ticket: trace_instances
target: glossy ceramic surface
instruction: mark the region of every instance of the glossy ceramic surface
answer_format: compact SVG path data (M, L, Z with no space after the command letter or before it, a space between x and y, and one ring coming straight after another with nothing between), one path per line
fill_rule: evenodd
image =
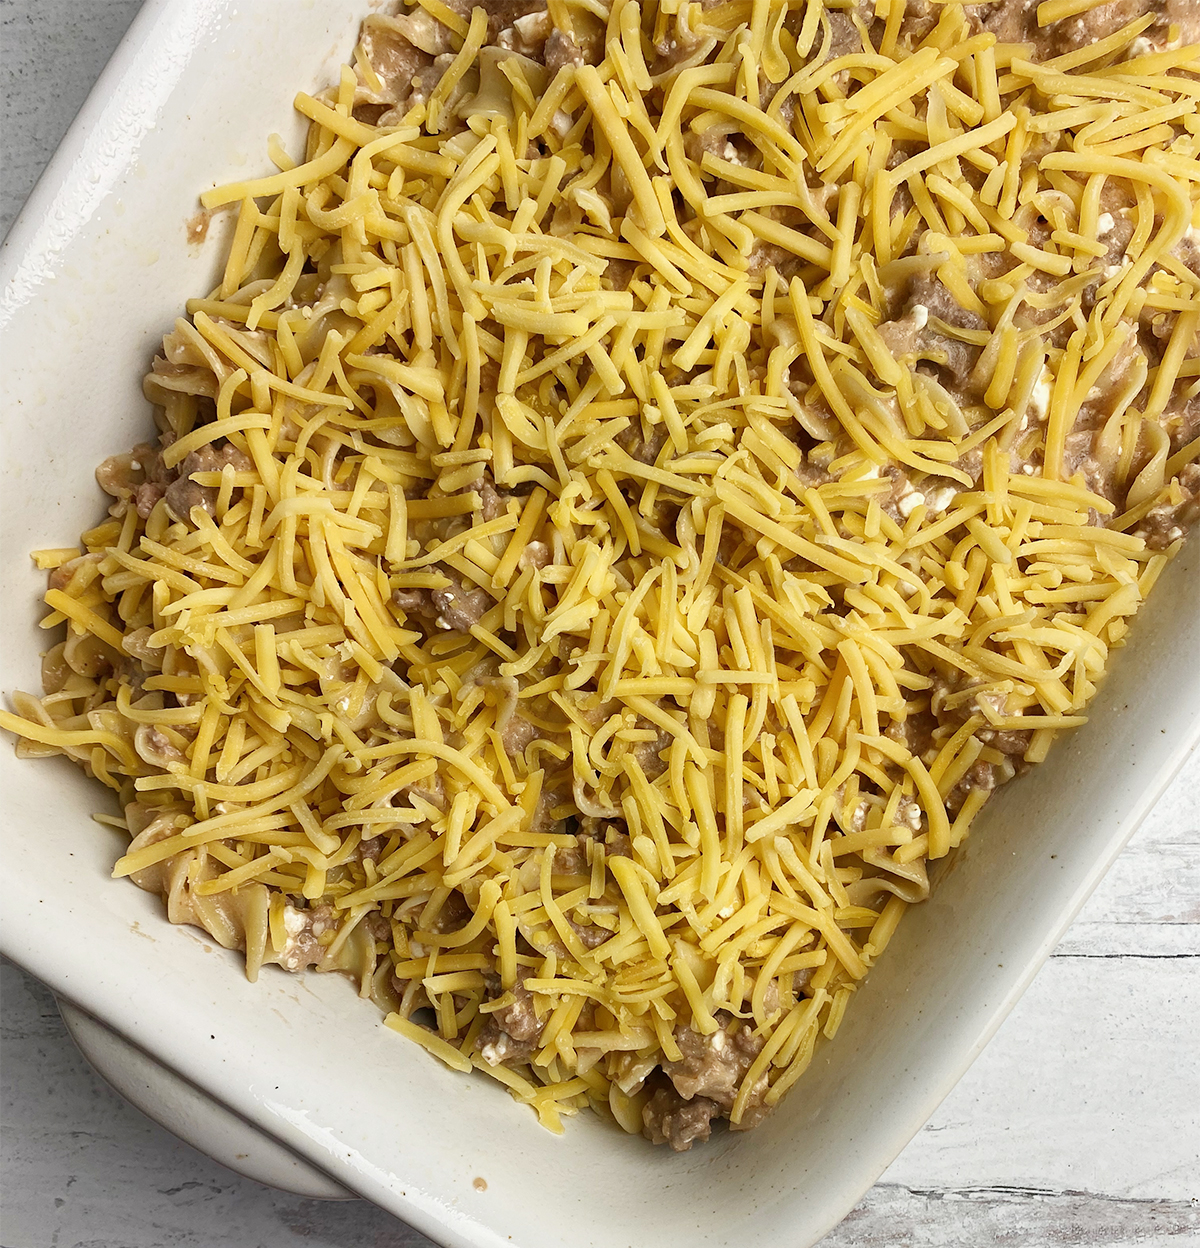
M312 1199L350 1199L352 1194L259 1129L253 1126L101 1022L62 999L58 1009L71 1038L97 1072L131 1104L193 1146L238 1173L257 1182Z
M453 1074L387 1030L344 980L266 970L257 986L245 983L236 956L215 948L199 933L166 925L159 900L109 876L120 838L88 818L108 798L64 760L21 762L0 748L0 866L6 882L2 950L69 1000L348 1188L378 1202L441 1242L466 1248L550 1248L568 1240L581 1248L697 1248L746 1242L765 1248L812 1245L849 1210L936 1107L999 1024L1200 733L1200 549L1194 541L1163 579L1093 708L1093 722L1058 745L1047 764L1003 793L980 818L968 847L949 864L931 902L914 910L849 1012L836 1043L820 1048L810 1071L766 1124L675 1157L583 1117L554 1138L490 1081ZM327 83L350 46L368 0L150 0L10 235L3 253L0 336L8 399L0 423L0 594L5 602L0 689L35 688L45 635L35 627L43 582L24 552L69 543L101 513L105 500L91 480L95 463L145 437L151 425L139 378L187 296L211 287L227 220L217 217L202 247L187 242L201 188L265 169L265 135L299 136L288 105L295 91Z

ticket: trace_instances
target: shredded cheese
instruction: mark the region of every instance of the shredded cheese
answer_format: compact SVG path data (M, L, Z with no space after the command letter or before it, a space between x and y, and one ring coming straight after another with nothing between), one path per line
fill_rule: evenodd
M259 965L349 970L388 1011L387 1024L458 1070L484 1069L556 1130L560 1114L590 1105L634 1132L657 1121L648 1075L702 1044L749 1053L719 1108L749 1126L803 1073L819 1033L832 1038L858 985L994 789L1076 724L1193 509L1200 294L1195 236L1200 164L1194 48L1129 57L1148 20L1046 63L980 29L960 3L938 6L936 27L913 35L900 0L876 4L878 40L829 59L835 11L820 4L553 4L498 35L482 7L466 18L435 0L365 23L354 70L295 106L311 123L303 155L274 154L279 172L204 193L204 206L240 205L221 285L175 326L146 385L170 436L101 467L116 504L81 544L34 554L51 576L46 624L69 633L46 657L44 699L19 694L0 720L27 754L67 753L119 793L132 842L115 871L166 895L172 918L199 923ZM1091 0L1045 0L1038 24L1077 20ZM396 79L397 49L424 67ZM548 38L570 53L552 74Z

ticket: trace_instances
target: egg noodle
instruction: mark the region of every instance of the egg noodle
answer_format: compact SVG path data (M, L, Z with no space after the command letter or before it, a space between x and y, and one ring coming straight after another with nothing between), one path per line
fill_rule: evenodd
M68 626L44 662L45 696L18 694L0 719L29 757L64 753L118 793L131 844L114 871L164 895L169 914L244 952L251 979L265 963L351 972L396 1029L457 1069L488 1073L550 1126L588 1104L630 1131L685 1148L718 1118L753 1126L795 1082L928 882L927 866L959 845L988 796L1073 726L1196 510L1200 56L1149 14L1067 53L998 38L974 6L772 0L558 0L497 10L424 1L365 23L353 66L325 93L295 100L310 128L299 160L271 141L277 172L205 193L206 208L237 207L222 283L174 325L146 385L163 437L101 467L115 506L77 547L36 552L51 577L44 627ZM1047 30L1096 6L1048 0L1028 20Z

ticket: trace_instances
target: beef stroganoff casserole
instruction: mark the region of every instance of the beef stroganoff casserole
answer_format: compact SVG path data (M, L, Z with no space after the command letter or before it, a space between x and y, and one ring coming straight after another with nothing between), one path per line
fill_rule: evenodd
M655 1142L686 1150L722 1118L741 1130L761 1121L836 1029L858 985L995 787L1043 758L1057 733L1080 722L1112 649L1200 509L1200 158L1200 8L1190 3L763 3L422 2L366 18L353 62L333 88L295 103L311 124L303 154L269 146L278 172L203 196L238 214L222 283L174 325L146 382L160 432L97 471L114 504L78 547L35 552L50 575L45 626L67 629L44 659L42 698L20 693L2 720L26 755L66 753L117 792L131 843L116 872L165 897L168 914L244 951L251 978L265 964L350 972L397 1029L455 1067L493 1076L550 1125L588 1105Z

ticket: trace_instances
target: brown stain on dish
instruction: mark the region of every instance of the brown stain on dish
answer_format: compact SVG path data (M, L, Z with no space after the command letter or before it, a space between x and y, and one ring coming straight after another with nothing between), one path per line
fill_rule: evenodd
M189 244L197 245L205 241L214 214L212 209L202 209L185 221L185 228Z
M484 1178L478 1176L473 1179L472 1184L475 1190L482 1193L487 1191L488 1185Z

